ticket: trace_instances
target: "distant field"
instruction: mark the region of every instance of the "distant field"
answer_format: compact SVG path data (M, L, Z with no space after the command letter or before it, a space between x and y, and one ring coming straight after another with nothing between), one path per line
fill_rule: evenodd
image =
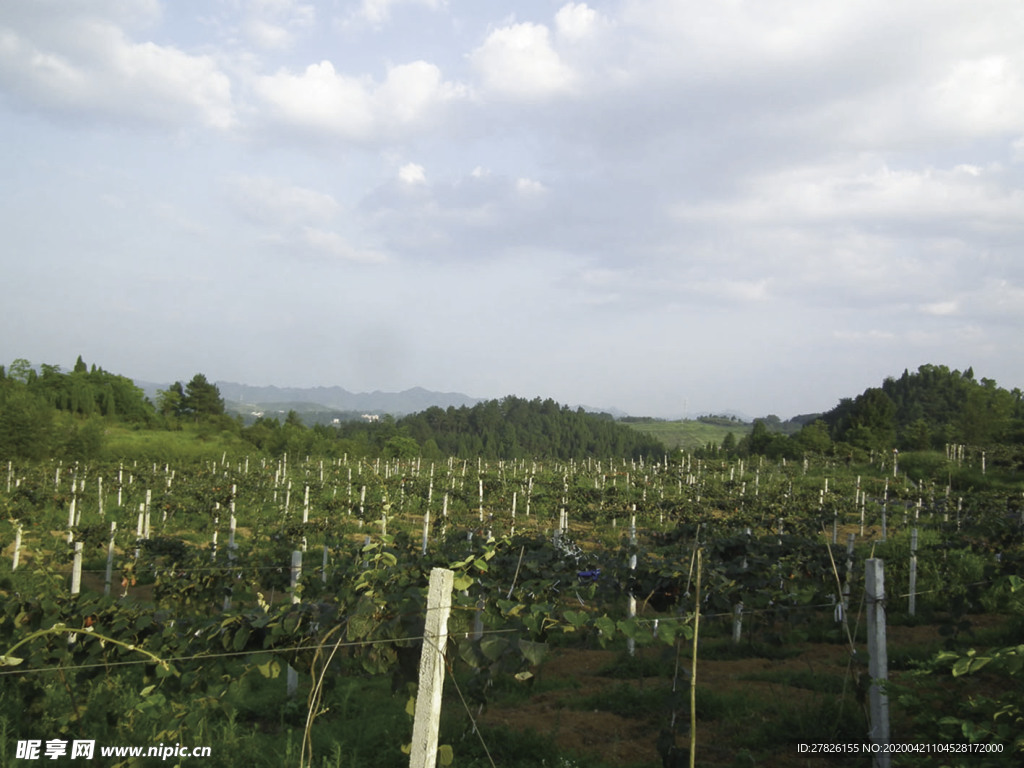
M709 442L719 446L727 434L732 432L739 438L749 433L752 425L743 425L729 426L710 424L694 420L680 420L682 421L624 422L629 427L651 435L673 450L677 448L688 450L706 446Z

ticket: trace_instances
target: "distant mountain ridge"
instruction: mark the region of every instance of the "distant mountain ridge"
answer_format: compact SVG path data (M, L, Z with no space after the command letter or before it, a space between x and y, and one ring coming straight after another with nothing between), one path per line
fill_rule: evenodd
M434 392L421 387L415 387L399 392L385 392L355 393L338 386L305 388L251 385L219 381L215 383L227 405L245 404L266 409L283 404L304 403L338 411L356 411L370 413L386 413L398 416L422 411L433 406L444 408L450 407L472 406L482 400L458 392Z

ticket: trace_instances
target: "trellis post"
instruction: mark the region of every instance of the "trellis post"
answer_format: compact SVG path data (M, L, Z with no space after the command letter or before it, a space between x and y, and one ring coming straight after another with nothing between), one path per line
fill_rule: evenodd
M15 540L12 563L12 572L17 570L19 564L23 531L23 527L21 523L18 524L15 536Z
M917 563L917 557L916 553L918 546L918 528L913 528L911 534L911 542L910 549L911 553L909 565L909 597L908 612L910 616L915 616L916 612Z
M447 640L447 624L451 608L451 598L454 580L454 571L442 568L432 568L430 575L428 590L427 610L419 674L419 683L415 707L415 716L410 753L409 768L434 768L437 759L438 739L444 677L444 653Z
M887 750L890 741L889 720L889 701L884 686L887 681L887 660L884 575L884 561L878 558L869 558L865 564L865 580L870 687L868 693L870 721L869 739L881 749L874 755L874 768L890 768L890 754Z
M82 560L83 556L83 542L74 542L72 575L71 588L71 596L79 595L81 588Z
M110 536L108 541L104 588L104 597L109 596L112 580L112 573L115 548L115 543L116 527L117 525L116 520L111 522Z
M290 576L291 598L291 603L294 605L299 603L300 599L298 587L301 577L302 559L302 552L298 550L292 551ZM296 670L289 665L287 669L287 694L289 698L293 698L297 694L298 686L298 674Z

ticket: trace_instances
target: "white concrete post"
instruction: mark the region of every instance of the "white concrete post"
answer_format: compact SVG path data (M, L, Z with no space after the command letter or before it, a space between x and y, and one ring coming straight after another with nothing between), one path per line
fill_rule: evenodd
M83 550L83 542L75 542L74 547L73 567L72 572L71 591L71 595L75 596L80 593Z
M112 580L112 573L115 545L116 521L111 521L110 537L108 542L107 555L107 559L105 575L104 596L109 596Z
M444 653L447 640L447 624L450 611L454 577L453 571L441 568L432 568L428 588L427 612L419 674L419 685L417 694L409 766L413 768L432 768L436 766L444 675Z
M909 567L909 599L908 612L910 616L915 616L916 612L917 562L917 558L916 553L918 545L918 528L913 528L911 536L911 553Z
M868 691L870 724L869 736L872 742L881 746L883 750L875 754L873 764L876 768L890 768L890 753L884 750L890 741L889 720L889 701L883 687L887 681L887 659L884 575L884 561L878 558L870 558L865 562L865 584L867 611L867 630L870 686Z
M292 552L290 577L291 599L292 605L297 604L301 601L298 592L298 585L301 578L302 558L302 552L296 550ZM289 665L287 669L287 697L294 698L297 693L298 687L298 674L296 670Z

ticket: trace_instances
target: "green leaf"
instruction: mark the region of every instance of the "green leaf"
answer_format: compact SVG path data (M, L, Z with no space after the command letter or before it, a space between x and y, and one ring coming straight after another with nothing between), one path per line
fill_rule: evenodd
M497 606L504 616L509 617L517 617L522 610L526 607L524 604L509 600L500 599L496 601Z
M609 639L613 637L615 633L616 627L614 620L606 615L604 615L594 620L594 625L600 632L602 636Z
M264 678L275 679L280 675L280 663L276 660L271 660L262 665L258 665L257 669Z
M637 630L637 624L635 619L627 619L618 621L617 626L618 630L626 637L635 639Z
M411 695L407 702L405 709L406 714L410 716L415 716L416 697Z
M21 664L24 660L23 658L11 656L0 656L0 667L7 666L15 666Z
M659 622L657 633L657 638L668 645L673 645L675 641L675 637L679 628L677 623L673 622Z
M453 748L449 745L445 744L446 745L439 745L438 750L438 761L441 766L449 766L453 764L454 758Z
M459 574L454 577L453 582L453 589L457 591L461 591L469 589L475 581L473 577L466 574Z
M234 636L233 641L234 650L240 652L246 648L249 638L251 634L251 630L247 627L240 627Z
M480 644L481 652L491 661L496 661L509 646L509 641L501 637L491 637L483 639Z
M566 610L564 613L564 618L572 624L574 628L580 628L586 623L588 615L584 612L580 611Z
M524 639L520 639L518 642L519 649L523 656L532 665L540 665L548 649L547 643L535 642Z

